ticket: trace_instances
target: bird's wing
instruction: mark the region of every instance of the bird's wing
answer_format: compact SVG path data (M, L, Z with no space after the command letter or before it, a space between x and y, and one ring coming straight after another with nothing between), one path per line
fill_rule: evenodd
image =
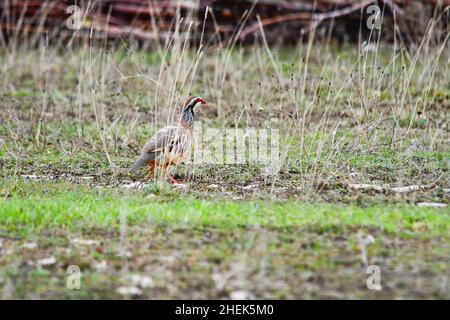
M180 128L175 126L168 126L158 130L158 131L153 138L152 138L143 146L142 154L148 153L159 152L163 151L164 148L170 145L173 141L175 139L180 135Z
M167 126L157 131L157 132L144 146L139 157L135 162L129 169L129 171L134 171L142 167L147 165L150 161L154 160L162 151L163 153L165 146L169 145L170 141L175 139L177 135L178 127L172 126Z

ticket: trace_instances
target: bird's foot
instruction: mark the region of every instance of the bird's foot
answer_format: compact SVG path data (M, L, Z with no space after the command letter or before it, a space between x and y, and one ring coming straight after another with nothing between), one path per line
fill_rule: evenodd
M173 184L175 185L180 184L181 184L181 182L172 177L169 173L167 176L168 177L168 181Z
M170 183L171 182L175 188L182 190L187 190L188 188L188 186L173 178L172 176L168 175L168 179Z

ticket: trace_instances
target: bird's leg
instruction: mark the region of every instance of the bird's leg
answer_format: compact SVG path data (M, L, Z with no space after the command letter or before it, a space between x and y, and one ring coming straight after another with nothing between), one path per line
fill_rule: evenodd
M167 172L168 181L172 183L173 184L179 184L181 183L174 178L168 173Z
M148 172L146 176L146 180L149 181L154 179L155 169L155 164L152 160L150 163L149 161L148 168L149 166Z
M166 164L163 168L163 171L167 177L169 182L173 184L180 184L180 182L175 179L172 175L170 175L169 171L170 163Z

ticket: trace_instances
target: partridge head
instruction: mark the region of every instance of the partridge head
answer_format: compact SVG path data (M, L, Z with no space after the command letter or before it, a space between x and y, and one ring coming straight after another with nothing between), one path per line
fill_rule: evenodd
M186 102L181 116L180 125L187 128L192 128L195 120L195 114L194 110L195 108L199 103L203 105L207 103L206 102L205 100L198 96L194 96L189 98Z

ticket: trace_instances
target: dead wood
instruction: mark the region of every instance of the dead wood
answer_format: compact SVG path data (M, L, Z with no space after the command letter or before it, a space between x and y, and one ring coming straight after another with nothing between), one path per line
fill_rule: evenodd
M370 34L372 30L359 30L369 16L365 10L369 5L376 4L383 10L386 22L381 32L385 33L387 39L395 33L394 20L401 34L411 41L417 40L426 31L418 29L417 16L424 16L424 12L437 15L442 15L444 31L448 32L450 0L375 0L371 1L333 0L319 0L314 2L306 1L275 1L261 0L257 2L250 0L200 0L196 1L116 0L94 0L88 1L60 0L50 1L28 0L5 0L0 5L0 30L5 40L14 35L38 33L52 34L52 30L57 30L56 35L67 34L72 36L75 31L67 28L66 23L71 14L66 11L68 7L76 4L80 7L83 19L81 30L76 30L76 36L88 36L91 29L109 38L122 38L128 36L144 41L157 39L161 36L175 31L177 18L183 17L183 23L194 25L193 40L199 38L197 34L203 30L204 11L209 10L209 17L205 22L205 41L229 40L234 38L242 42L255 42L262 27L269 42L295 42L300 40L301 36L330 20L330 25L323 26L332 29L332 36L342 39L358 40L359 35ZM235 35L238 28L242 29L241 34Z

